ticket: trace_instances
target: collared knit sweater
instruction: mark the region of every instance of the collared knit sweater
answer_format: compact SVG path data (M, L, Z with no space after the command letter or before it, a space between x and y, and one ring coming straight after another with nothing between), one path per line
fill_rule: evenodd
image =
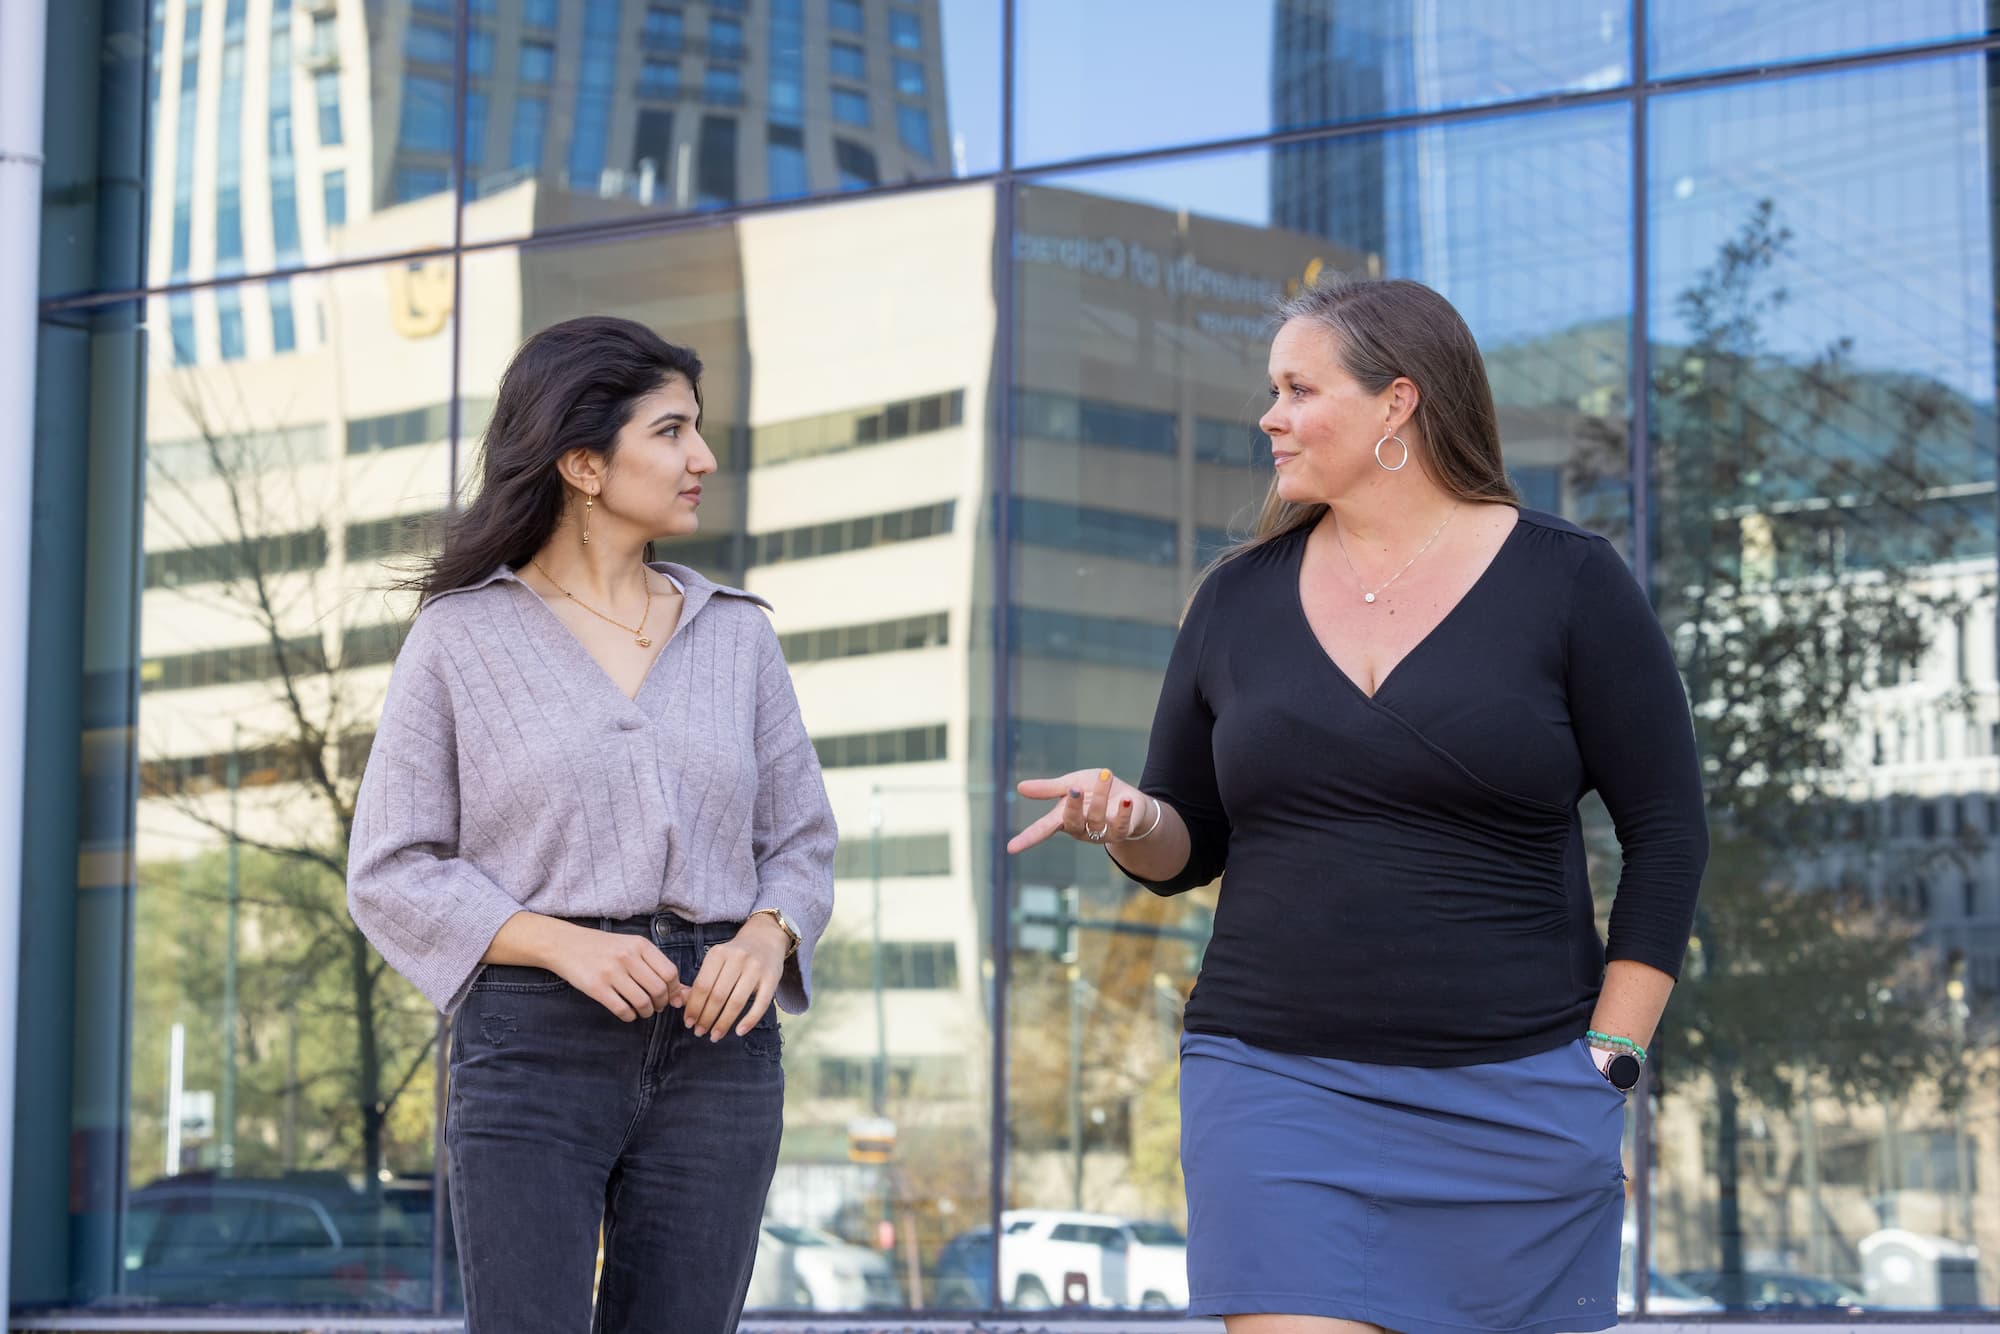
M775 633L754 595L715 584L687 567L657 564L684 589L684 611L634 698L627 698L541 598L508 568L425 602L398 657L357 800L349 859L348 902L353 918L377 949L442 1012L462 1002L496 933L513 914L632 917L667 910L697 922L737 921L764 907L779 908L804 936L776 994L781 1009L800 1013L809 1002L812 951L831 914L836 826Z

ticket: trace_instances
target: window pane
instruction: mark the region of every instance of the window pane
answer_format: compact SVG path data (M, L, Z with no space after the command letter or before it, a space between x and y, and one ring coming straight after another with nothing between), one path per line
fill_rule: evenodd
M648 60L642 65L641 80L641 96L671 100L679 95L680 85L680 65L676 62Z
M1273 306L1305 277L1329 270L1413 277L1442 287L1485 347L1509 463L1568 474L1587 442L1621 458L1630 330L1630 117L1623 106L1357 135L1085 174L1045 176L1019 190L1016 212L1011 588L1012 767L1000 784L1106 764L1131 781L1142 771L1162 670L1211 533L1244 533L1271 483L1270 445L1258 434ZM1146 1266L1109 1264L1126 1237L1091 1234L1058 1266L1049 1230L1075 1209L1183 1227L1175 1079L1183 1002L1195 982L1218 899L1215 885L1161 899L1122 878L1097 848L1059 838L1012 859L1008 1072L1010 1180L1033 1226L1003 1242L1004 1301L1023 1306L1062 1298L1058 1284L1069 1271L1087 1272L1094 1304L1179 1307L1189 1296L1177 1241ZM1566 486L1547 499L1568 518L1588 523L1580 494ZM1043 808L1022 802L1021 826Z
M808 169L802 146L797 143L784 141L777 134L778 127L774 126L767 153L767 170L771 194L778 199L797 197L806 193L809 187Z
M1880 4L1862 0L1815 0L1811 3L1748 7L1733 0L1680 0L1673 4L1648 6L1648 67L1654 77L1669 77L1720 69L1778 63L1980 37L1997 31L1984 0L1913 0L1899 4Z
M642 42L648 49L678 51L682 44L684 36L684 17L681 11L665 9L649 9L646 14L641 35Z
M932 155L931 130L928 114L922 108L900 105L896 108L899 137L904 147L917 156L927 158Z
M961 637L916 651L880 647L880 622L916 622L947 610L971 624L991 539L955 516L991 512L983 462L994 317L955 319L942 331L907 318L919 300L991 312L996 198L990 189L972 188L776 211L638 241L487 249L466 255L463 384L490 401L508 357L527 333L577 314L627 315L697 349L705 362L703 435L715 446L739 437L764 444L780 426L808 439L844 432L850 443L838 453L761 460L748 451L706 480L700 532L663 543L662 556L771 599L803 713L846 836L837 855L834 919L815 959L815 996L808 1018L786 1017L786 1137L766 1209L767 1247L750 1282L749 1310L980 1307L988 1300L991 1024L990 856L954 850L990 846L994 786L975 747L990 685L982 648ZM957 391L968 395L962 422L878 444L851 443L855 418ZM850 1126L879 1114L897 1128L889 1164L850 1160ZM829 1292L788 1259L800 1235L850 1275ZM766 312L800 308L850 310L840 339ZM894 610L863 608L836 592L857 579L893 592ZM757 256L831 253L842 262L767 269ZM886 518L923 509L928 537ZM882 1222L894 1225L894 1247L880 1247Z
M1477 105L1554 92L1600 89L1630 80L1629 6L1592 0L1457 0L1446 17L1407 0L1360 0L1339 5L1268 0L1230 6L1127 0L1075 5L1069 0L1022 0L1017 7L1016 150L1020 162L1033 163L1366 120L1388 115ZM1194 97L1157 71L1184 66L1191 52L1199 52L1202 86L1216 94Z
M406 32L405 55L409 61L449 67L453 61L453 36L451 28L413 20Z
M741 21L719 17L711 17L708 28L709 42L709 54L711 59L742 59L744 55L743 30Z
M540 164L546 120L546 103L539 99L523 97L516 102L510 141L509 164L517 170L534 171Z
M450 85L448 81L412 76L405 79L401 139L404 148L423 153L450 153L452 136Z
M484 160L486 145L486 132L489 110L488 96L483 92L469 93L466 100L465 153L468 174L475 176Z
M834 119L844 124L865 128L870 123L868 98L866 94L836 87L831 94Z
M998 165L1001 0L960 0L921 9L791 0L744 6L680 5L661 0L553 0L554 26L517 24L504 4L493 21L499 77L474 79L491 102L491 158L498 159L498 137L520 124L523 150L487 164L466 190L465 236L475 244L633 217L636 210L678 215L713 207L719 197L745 204L990 171ZM717 161L719 130L703 136L707 114L735 119L733 165ZM917 44L890 56L888 42L915 20ZM650 113L677 102L667 144L656 137L668 124ZM516 107L528 97L546 105L517 118Z
M700 201L703 206L718 207L736 202L738 193L737 168L737 121L732 118L711 116L703 118L699 155Z
M804 0L772 0L768 30L764 39L769 47L767 102L772 129L801 127L804 117L805 40ZM781 187L774 168L771 189L773 197L785 197L789 192Z
M278 279L267 284L273 333L273 353L283 353L293 351L296 346L296 333L294 322L290 280Z
M2000 989L2000 935L1980 894L1965 912L1964 881L1997 879L1982 818L1992 760L1982 743L2000 709L1994 686L1995 311L1989 65L1977 55L1754 83L1658 99L1651 117L1651 404L1656 495L1653 591L1684 668L1704 756L1712 847L1693 948L1664 1029L1651 1265L1735 1309L1768 1303L1783 1289L1864 1294L1860 1305L1928 1308L1992 1303L1997 1276L1985 1226L1999 1191L1981 1135L1993 1102L1980 1071ZM1960 615L1972 626L1968 689L1955 664ZM1869 7L1870 18L1938 12L1939 6Z
M177 369L156 345L144 411L144 479L138 586L124 592L139 635L130 660L142 687L131 742L93 745L99 765L123 767L137 797L130 844L111 861L131 871L90 889L129 918L131 1000L122 1155L124 1251L106 1271L116 1290L91 1294L125 1305L427 1310L431 1305L436 1012L393 972L352 970L357 937L345 907L346 822L387 681L388 655L344 661L342 643L400 627L412 604L390 588L395 547L367 556L352 535L370 523L440 510L449 493L453 444L441 434L418 447L347 456L340 442L353 423L445 405L450 395L451 261L442 260L222 286L192 294L195 317L218 331Z
M705 73L703 95L705 103L712 106L735 107L743 104L743 84L741 71L735 68L710 66ZM730 174L734 174L734 163L730 167Z
M339 146L343 141L340 99L340 82L337 74L323 71L315 76L315 88L318 110L318 128L321 147Z
M495 44L493 31L484 27L473 27L469 33L467 59L468 73L477 76L491 75L494 71L494 58Z

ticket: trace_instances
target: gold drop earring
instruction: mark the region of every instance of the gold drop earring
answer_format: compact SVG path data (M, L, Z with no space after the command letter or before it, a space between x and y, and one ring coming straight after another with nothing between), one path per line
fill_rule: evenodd
M583 517L581 541L586 547L590 542L589 522L591 512L594 507L594 492L586 495L586 509Z

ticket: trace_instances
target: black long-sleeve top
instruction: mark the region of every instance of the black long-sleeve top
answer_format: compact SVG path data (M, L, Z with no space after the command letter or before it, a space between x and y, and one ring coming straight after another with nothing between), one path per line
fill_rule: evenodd
M1608 959L1631 959L1677 975L1708 850L1701 786L1686 697L1664 636L1643 592L1611 544L1554 516L1525 510L1487 569L1437 627L1367 696L1327 655L1306 620L1298 589L1306 530L1255 548L1215 571L1198 590L1177 639L1158 704L1141 790L1173 805L1190 831L1190 860L1172 880L1141 883L1163 896L1222 878L1213 934L1185 1014L1185 1028L1287 1052L1397 1065L1456 1066L1515 1059L1571 1041L1586 1028ZM1606 946L1597 936L1577 803L1593 788L1603 797L1624 853Z

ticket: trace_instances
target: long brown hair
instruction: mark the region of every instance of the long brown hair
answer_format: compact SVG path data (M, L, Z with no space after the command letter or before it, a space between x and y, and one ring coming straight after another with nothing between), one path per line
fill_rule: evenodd
M1342 367L1372 394L1384 391L1400 376L1414 382L1420 395L1414 418L1421 445L1410 453L1444 491L1464 501L1520 503L1518 492L1505 472L1490 384L1477 344L1459 313L1436 291L1412 280L1368 280L1334 277L1302 290L1281 304L1276 313L1279 326L1300 319L1319 325L1333 337ZM1327 505L1281 500L1274 478L1249 538L1223 551L1204 571L1204 576L1228 561L1317 522L1326 514Z

